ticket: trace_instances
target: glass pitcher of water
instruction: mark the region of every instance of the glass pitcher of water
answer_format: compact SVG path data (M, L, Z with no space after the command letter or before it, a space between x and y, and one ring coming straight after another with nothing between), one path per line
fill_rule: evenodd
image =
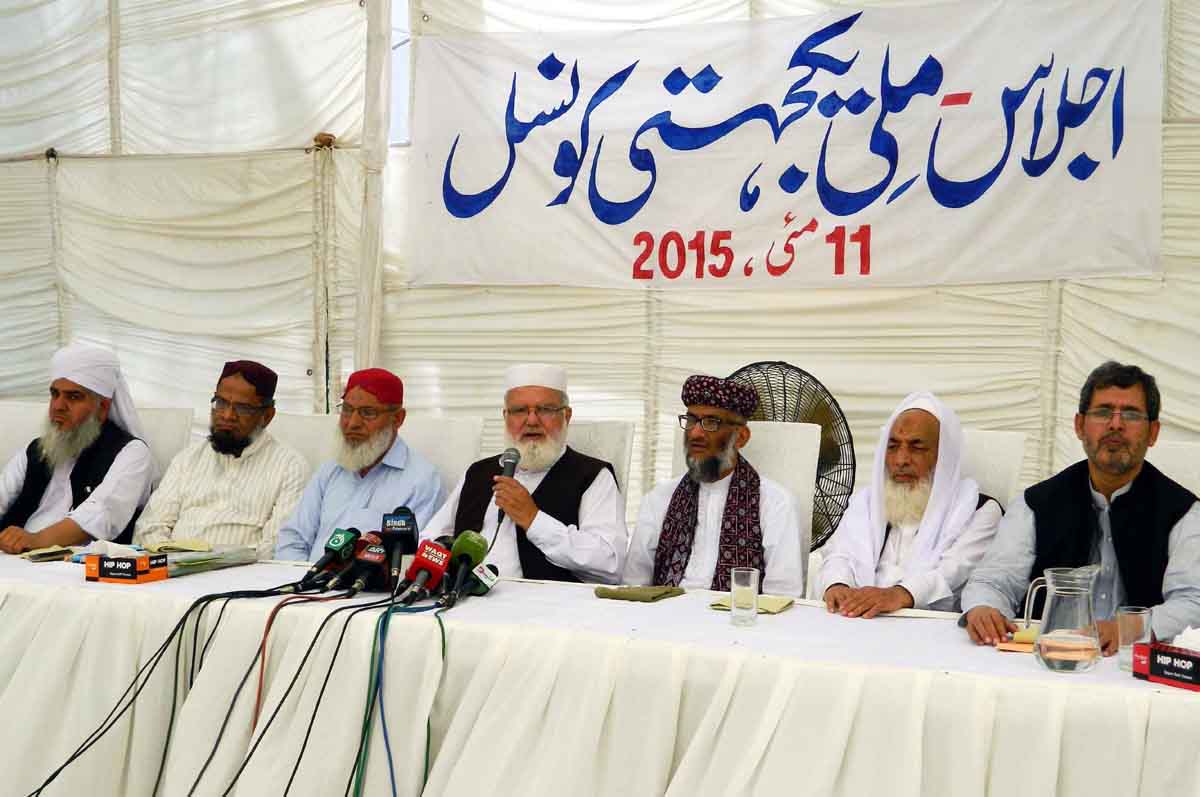
M1040 588L1046 591L1046 601L1042 612L1040 631L1035 644L1035 652L1038 659L1047 669L1057 672L1083 672L1091 669L1100 658L1101 652L1093 605L1093 588L1100 569L1097 564L1078 568L1047 568L1043 576L1033 580L1028 591L1025 609L1025 621L1028 626L1035 595Z

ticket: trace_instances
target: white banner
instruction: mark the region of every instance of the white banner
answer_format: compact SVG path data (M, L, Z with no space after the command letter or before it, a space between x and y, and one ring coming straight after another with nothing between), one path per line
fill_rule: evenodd
M417 39L410 215L411 269L413 284L553 284L611 287L757 288L928 285L1154 273L1159 270L1161 194L1162 0L974 0L956 5L827 13L807 17L602 34L482 35Z

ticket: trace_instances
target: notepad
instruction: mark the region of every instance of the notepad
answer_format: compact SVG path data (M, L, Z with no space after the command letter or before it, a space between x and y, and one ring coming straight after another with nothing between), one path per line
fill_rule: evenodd
M757 614L778 614L790 608L794 603L794 598L785 596L759 595ZM709 604L710 608L721 611L730 611L731 597L727 595Z
M173 539L147 545L146 550L152 553L205 553L213 550L212 544L206 541L198 539L183 538L179 539Z
M25 552L18 556L31 562L41 562L62 561L72 556L74 552L70 549L62 546L55 545Z

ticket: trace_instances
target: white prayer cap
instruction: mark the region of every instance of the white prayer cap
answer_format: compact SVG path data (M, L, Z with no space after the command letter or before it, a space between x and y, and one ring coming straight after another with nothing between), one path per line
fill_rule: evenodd
M113 353L107 350L79 343L73 343L55 352L51 361L51 380L66 379L88 389L101 396L111 400L108 418L133 436L145 441L144 433L126 381L122 375L119 361Z
M567 379L565 369L555 365L536 363L529 363L512 366L506 370L504 377L506 391L525 386L538 386L552 389L567 393Z

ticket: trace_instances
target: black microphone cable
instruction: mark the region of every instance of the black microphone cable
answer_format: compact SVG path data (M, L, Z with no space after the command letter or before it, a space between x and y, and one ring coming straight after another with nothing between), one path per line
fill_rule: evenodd
M315 647L329 622L338 614L350 611L354 614L389 603L390 597L378 601L341 607L330 612L322 621L305 651L284 692L274 710L262 726L255 739L222 795L228 795L233 789L287 700ZM188 793L193 794L218 748L236 703L237 693L228 708L225 719L209 756ZM260 647L237 690L240 692L262 653ZM318 708L324 693L333 662L332 662L318 697ZM333 660L335 662L341 645L341 636L334 653ZM342 631L343 636L351 618L347 618ZM298 770L299 758L295 766ZM293 768L293 779L296 772Z
M229 703L213 745L187 793L193 795L208 768L213 760L226 731L239 697L264 651L261 645L255 648L255 653L240 681ZM321 625L301 662L300 669L306 661L329 618L334 614L352 607L345 607L331 613ZM290 690L299 676L299 668L288 688ZM329 598L345 597L343 595L336 595ZM243 768L246 762L242 763Z
M223 598L241 598L264 597L277 593L270 590L242 590L199 597L188 607L172 629L165 640L136 672L133 679L119 697L99 726L89 733L80 744L59 767L52 771L42 783L26 797L37 797L68 767L95 745L132 707L137 698L149 682L173 640L182 645L182 633L190 616L196 609ZM177 646L176 665L176 682L173 686L173 696L177 697L178 679L178 650ZM155 784L161 779L161 766ZM174 702L172 708L172 721L174 710ZM170 730L168 726L168 743Z

